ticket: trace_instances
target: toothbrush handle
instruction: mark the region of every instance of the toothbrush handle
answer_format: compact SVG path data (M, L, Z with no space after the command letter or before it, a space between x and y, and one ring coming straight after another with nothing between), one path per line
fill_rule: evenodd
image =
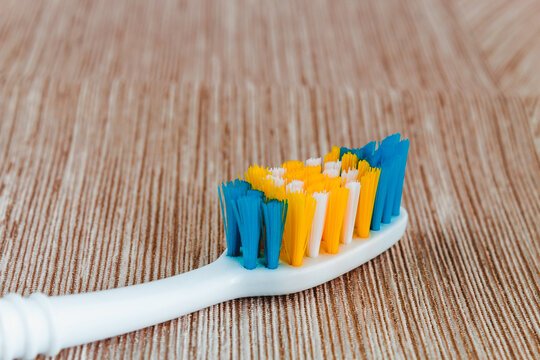
M41 353L52 356L56 355L61 349L115 336L160 323L236 297L241 274L239 267L222 256L213 263L193 271L164 279L142 284L102 291L72 295L48 297L40 293L35 293L26 298L10 293L0 300L0 359L32 358Z

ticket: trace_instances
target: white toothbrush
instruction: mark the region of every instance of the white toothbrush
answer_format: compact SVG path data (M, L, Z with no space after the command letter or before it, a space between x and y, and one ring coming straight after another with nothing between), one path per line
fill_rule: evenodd
M48 297L41 293L36 293L24 298L16 294L9 294L0 300L0 355L2 359L33 358L39 354L54 356L62 349L116 336L176 318L224 301L248 296L279 295L297 292L319 285L350 271L380 254L392 246L403 236L408 220L407 212L401 207L399 216L393 218L390 224L383 225L379 231L371 231L368 239L355 239L346 245L340 245L339 252L334 255L322 254L315 258L304 258L302 267L293 267L281 262L276 270L271 270L260 264L253 270L246 270L241 264L239 258L231 258L224 254L211 264L189 272L164 279L121 288L81 294Z

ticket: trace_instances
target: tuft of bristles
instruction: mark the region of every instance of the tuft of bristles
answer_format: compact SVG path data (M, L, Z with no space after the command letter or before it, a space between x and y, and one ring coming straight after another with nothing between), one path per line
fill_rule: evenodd
M294 266L300 266L306 250L308 238L312 223L316 205L316 201L311 194L307 194L303 192L290 192L286 194L289 207L283 235L283 242L281 254L285 261Z
M330 254L336 254L338 250L343 221L345 214L349 193L349 189L342 187L336 187L331 190L329 194L327 213L322 239L325 245L326 252Z
M369 232L375 198L378 183L380 175L380 169L376 168L371 168L366 170L360 178L361 189L356 218L356 234L361 238L366 238L369 236Z
M238 256L240 252L240 237L238 225L234 210L236 203L239 198L247 193L251 186L248 182L237 179L238 180L222 183L221 190L218 187L218 191L220 196L220 201L226 234L227 246L227 255L232 256Z
M264 194L257 190L248 190L246 195L240 197L234 205L233 210L234 210L238 225L241 239L243 260L245 269L254 269L257 264L259 241L261 234L262 216L261 205Z
M265 264L269 269L273 269L277 268L282 244L282 240L286 217L287 219L288 203L284 201L270 200L270 201L262 203L262 207L265 227L264 248L265 252Z
M255 165L249 167L244 175L245 180L238 179L224 183L218 188L227 242L227 256L242 256L244 268L255 269L259 263L271 269L277 268L280 260L294 266L301 266L304 256L315 257L321 252L336 254L341 244L349 244L355 237L368 238L371 230L379 230L382 224L390 223L392 216L399 216L409 144L409 140L400 140L400 134L394 134L377 143L372 141L361 148L355 149L334 146L323 158L311 158L304 162L295 160L287 161L280 167L270 169Z

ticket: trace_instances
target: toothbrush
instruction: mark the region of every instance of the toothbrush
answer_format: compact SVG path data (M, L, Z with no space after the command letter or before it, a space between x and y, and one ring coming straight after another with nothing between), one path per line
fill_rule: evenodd
M0 299L0 359L33 358L39 354L54 356L62 349L112 337L170 320L228 300L251 296L280 295L298 292L324 283L352 270L387 250L404 235L409 214L400 206L409 142L394 134L377 144L371 143L360 149L335 148L323 158L329 171L324 175L322 160L311 159L305 162L289 162L278 168L270 169L254 166L249 168L244 179L222 184L219 192L227 240L227 250L213 263L186 273L147 283L114 289L80 294L48 297L41 293L35 293L26 298L16 294L9 294Z

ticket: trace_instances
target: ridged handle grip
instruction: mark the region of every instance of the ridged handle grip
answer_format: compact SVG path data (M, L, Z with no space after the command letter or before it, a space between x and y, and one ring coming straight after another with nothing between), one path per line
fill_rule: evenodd
M0 357L3 359L11 359L20 357L28 359L35 358L39 353L51 356L56 355L60 349L60 345L58 341L58 335L54 325L49 298L41 293L35 293L25 299L17 294L9 294L0 300Z

